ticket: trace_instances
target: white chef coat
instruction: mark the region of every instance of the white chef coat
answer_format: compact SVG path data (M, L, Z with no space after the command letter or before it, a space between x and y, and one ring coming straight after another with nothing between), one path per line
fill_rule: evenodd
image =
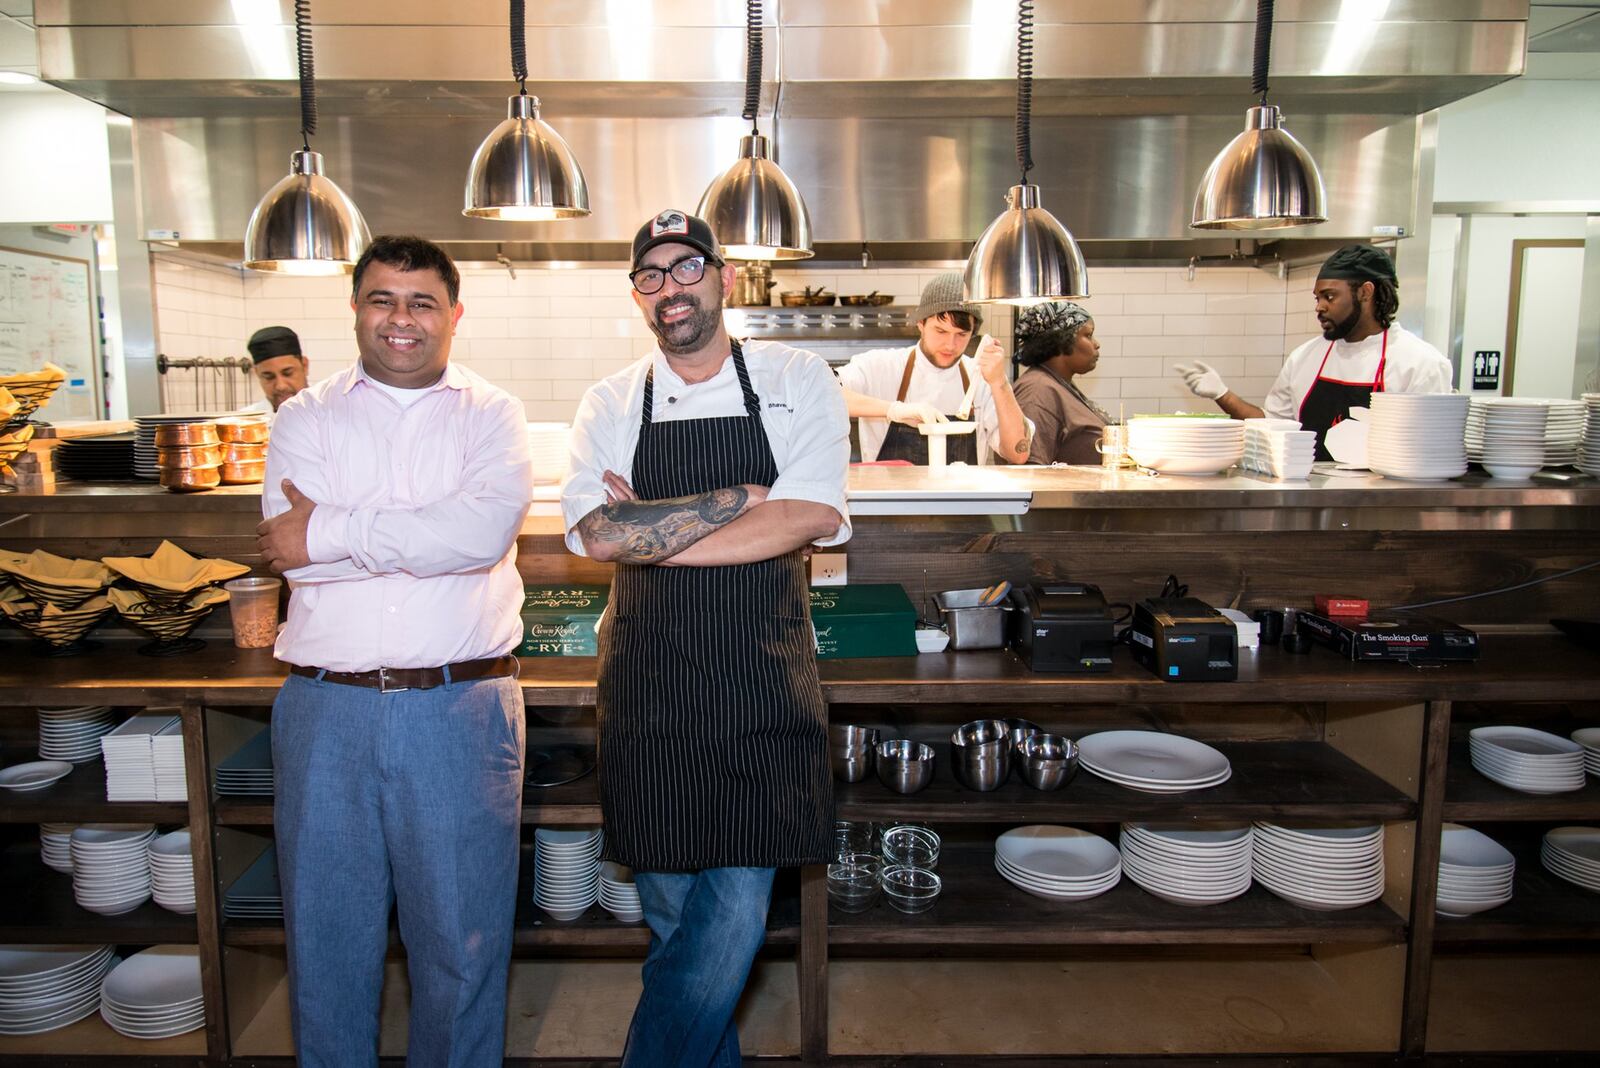
M829 547L847 541L852 533L845 495L849 458L849 420L843 395L826 362L815 354L770 341L744 341L741 347L779 477L768 493L767 500L808 500L834 507L842 519L837 531L814 544ZM561 488L567 547L576 554L587 555L575 525L607 500L602 474L608 469L630 480L642 417L646 373L654 366L653 421L745 416L744 399L731 356L715 376L701 383L685 384L658 349L591 387L581 401L571 432L569 468Z
M1344 382L1363 384L1373 382L1381 356L1384 361L1384 392L1447 393L1453 390L1453 371L1447 358L1424 340L1395 323L1389 327L1386 352L1383 332L1357 342L1335 341L1330 353L1328 340L1319 336L1305 342L1290 354L1263 407L1269 417L1298 420L1302 401L1318 377Z
M922 352L919 344L909 347L870 350L854 355L849 363L837 370L838 379L845 388L882 400L893 401L897 396L907 357L914 351L918 352L905 401L929 403L953 419L965 395L959 367L965 364L970 381L978 382L972 411L977 422L977 439L988 446L977 450L979 464L991 463L991 454L1000 452L999 425L994 398L987 382L982 379L976 358L964 356L947 368L940 369ZM862 462L870 462L877 459L889 427L887 418L858 418ZM1028 432L1031 437L1035 427L1028 421Z
M253 403L237 409L238 414L257 415L265 415L270 421L275 413L268 398L262 397Z

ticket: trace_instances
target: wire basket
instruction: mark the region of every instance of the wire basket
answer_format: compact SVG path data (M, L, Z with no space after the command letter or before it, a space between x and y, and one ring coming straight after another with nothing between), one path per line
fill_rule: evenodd
M125 609L119 609L124 620L133 626L154 636L156 640L139 648L141 654L153 656L170 656L199 650L205 647L205 640L189 638L189 633L214 610L215 605L209 604L196 608L186 608L146 601ZM180 596L186 598L197 592L192 590Z
M0 378L0 387L4 387L21 406L11 419L12 423L26 423L31 416L48 401L62 383L63 379L57 379L15 383Z
M84 636L113 611L109 604L101 604L86 610L66 611L46 617L42 608L37 607L8 616L10 621L29 634L49 647L52 655L74 655L89 651L95 645L83 641Z
M41 604L49 604L65 610L76 608L92 598L103 593L104 585L89 589L54 584L18 574L12 573L9 578L28 595L30 599Z

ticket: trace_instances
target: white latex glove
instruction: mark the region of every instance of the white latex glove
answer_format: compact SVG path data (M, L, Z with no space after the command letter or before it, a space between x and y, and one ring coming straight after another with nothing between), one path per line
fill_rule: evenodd
M1177 364L1173 367L1184 379L1186 385L1195 396L1213 400L1220 398L1230 391L1220 374L1209 365L1199 360L1191 364Z
M982 378L996 392L1005 379L1007 360L1003 349L992 337L985 335L981 340L974 354Z
M938 423L948 421L948 417L933 405L926 402L894 401L889 404L887 415L888 421L916 425L926 423Z

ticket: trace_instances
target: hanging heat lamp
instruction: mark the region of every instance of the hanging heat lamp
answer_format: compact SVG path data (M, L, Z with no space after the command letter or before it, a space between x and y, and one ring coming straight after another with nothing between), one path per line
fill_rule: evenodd
M1205 229L1262 230L1326 222L1326 195L1318 167L1306 148L1283 127L1280 108L1267 103L1267 85L1273 17L1273 0L1258 0L1251 93L1258 95L1261 103L1248 109L1244 131L1231 140L1210 164L1195 195L1191 227Z
M747 0L747 76L743 118L751 123L751 133L741 138L739 160L709 185L696 211L718 236L726 258L742 260L787 260L813 257L810 216L799 190L773 159L769 139L760 133L757 120L762 72L762 0Z
M478 147L466 178L464 216L514 221L542 221L585 217L590 214L588 191L582 169L564 139L539 116L540 101L527 93L525 0L510 0L510 33L513 77L519 85L519 93L508 100L508 117L496 126Z
M370 232L360 211L342 189L323 175L323 156L310 148L309 137L316 132L317 117L313 53L310 26L310 0L295 0L295 19L303 148L292 153L289 176L275 184L258 203L248 222L244 243L244 267L256 271L303 275L333 275L351 271L370 240Z
M1016 149L1021 181L1007 192L1008 209L994 220L976 242L964 269L965 298L976 303L1004 303L1023 306L1061 299L1076 299L1088 297L1087 272L1082 253L1071 233L1041 204L1040 189L1026 179L1034 165L1031 155L1031 124L1033 0L1022 0L1018 3Z

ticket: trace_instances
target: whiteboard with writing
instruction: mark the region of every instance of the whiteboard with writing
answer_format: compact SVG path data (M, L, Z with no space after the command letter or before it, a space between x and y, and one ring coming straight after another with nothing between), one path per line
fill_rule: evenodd
M65 370L67 379L40 418L92 418L96 391L96 320L87 261L0 247L0 375L36 370L49 361Z

